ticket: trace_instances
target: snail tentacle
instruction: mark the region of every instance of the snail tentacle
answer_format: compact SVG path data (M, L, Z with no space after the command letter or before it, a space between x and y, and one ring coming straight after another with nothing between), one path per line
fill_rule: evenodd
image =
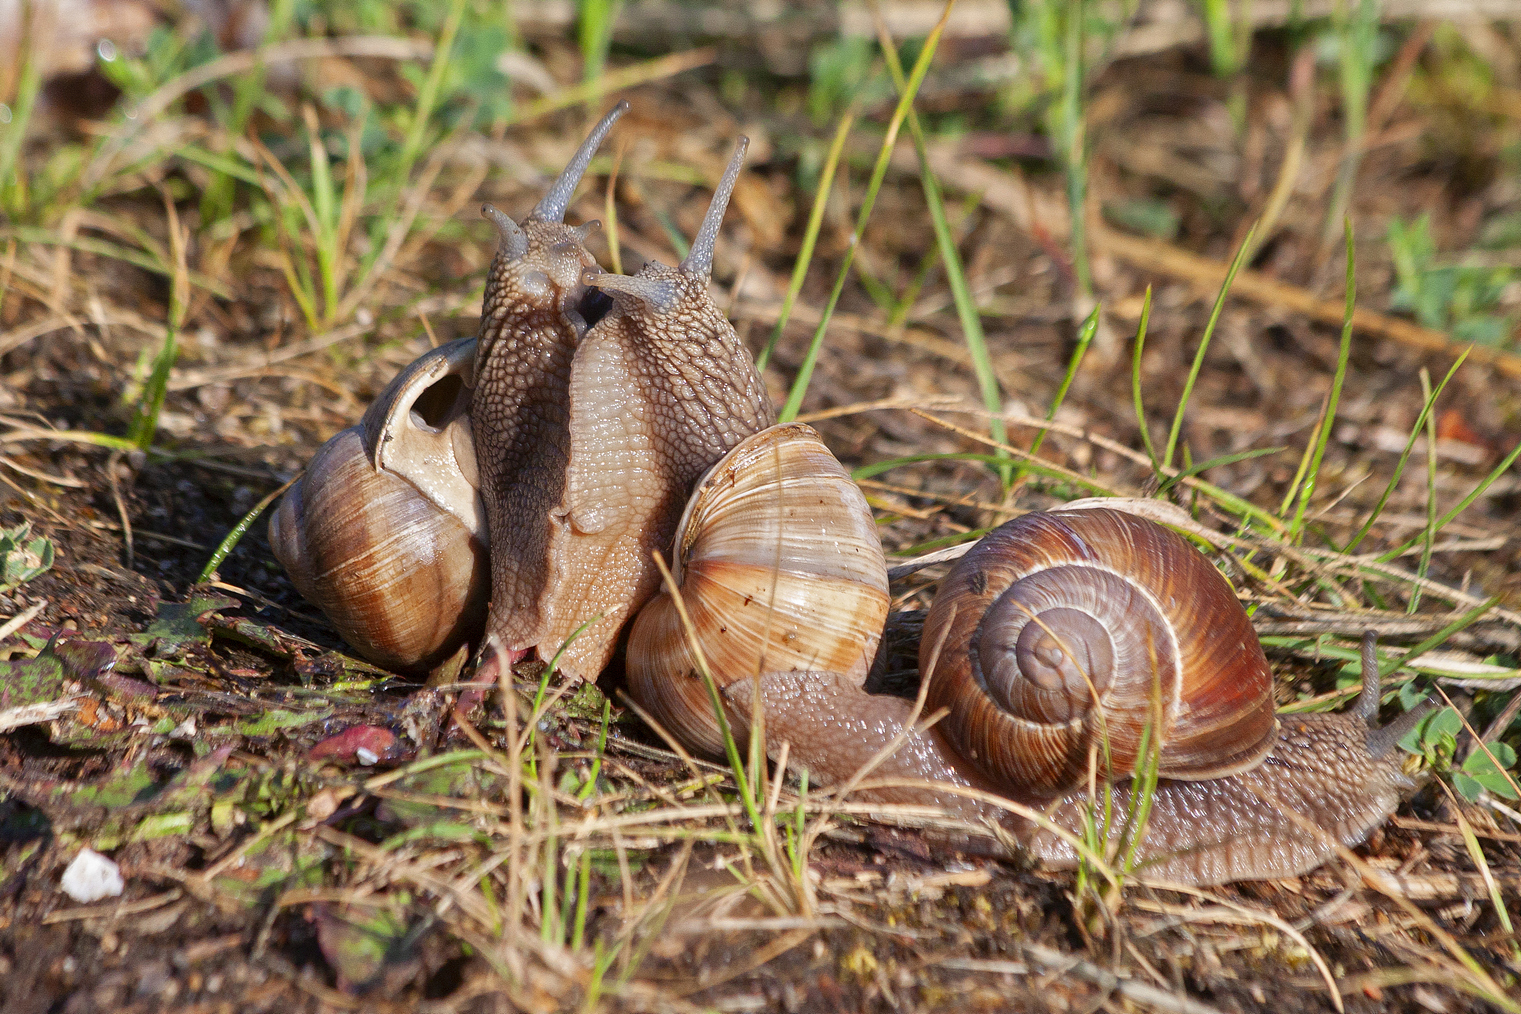
M628 101L620 101L596 124L550 189L536 206L530 216L532 220L543 222L562 222L575 190L596 152L614 124L630 107Z

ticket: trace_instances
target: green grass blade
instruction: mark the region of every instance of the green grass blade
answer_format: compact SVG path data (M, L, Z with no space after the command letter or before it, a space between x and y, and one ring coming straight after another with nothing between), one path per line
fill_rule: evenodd
M1424 404L1421 412L1411 430L1391 478L1369 517L1345 549L1344 553L1351 554L1369 533L1381 514L1402 476L1415 442L1421 432L1427 418L1434 410L1434 405L1451 379L1462 365L1472 350L1472 346L1467 346Z
M581 623L561 644L555 654L549 661L541 677L532 705L531 717L534 724L527 742L528 746L529 762L533 763L533 748L536 742L537 725L548 689L549 682L557 670L559 661L569 646L591 626L603 619L603 614L598 614Z
M621 0L578 0L578 42L583 62L583 81L589 84L599 81L604 71L616 21L622 5Z
M867 259L858 257L854 262L854 268L859 282L879 311L887 318L897 307L897 300L888 284L874 274L867 263Z
M220 565L236 546L252 523L272 504L274 500L291 487L300 477L298 475L267 495L249 510L243 517L227 534L218 545L197 578L197 584L211 580Z
M140 450L146 450L151 444L156 432L158 419L167 394L170 373L177 359L177 328L172 324L166 328L164 340L155 356L152 371L144 387L142 398L128 432L128 439Z
M164 338L155 358L151 374L145 386L137 412L129 428L128 437L143 452L149 448L156 433L158 419L168 392L170 374L178 355L177 336L187 310L190 285L187 266L185 245L188 238L182 230L173 205L166 193L164 199L169 228L171 269L168 306Z
M1181 398L1175 413L1162 461L1163 467L1171 467L1187 405L1201 369L1216 326L1235 276L1243 265L1247 252L1251 247L1256 228L1255 222L1240 245L1228 271L1214 305L1207 325L1189 372Z
M1007 443L1006 429L1002 420L1002 395L983 331L979 311L972 294L955 240L945 212L943 196L930 162L922 128L911 106L906 117L920 167L921 183L937 242L937 247L973 366L980 393L990 416L990 433L998 443ZM899 95L905 95L907 85L893 41L879 18L880 47ZM1006 488L1012 483L1013 469L1006 464L998 467L1000 477Z
M611 714L611 699L604 697L597 746L586 781L576 796L583 801L596 792L598 779L601 775L603 759L605 753Z
M1158 496L1162 495L1186 478L1198 475L1212 468L1241 461L1279 453L1287 448L1281 447L1272 447L1248 450L1223 455L1191 465L1164 480L1158 488Z
M1084 68L1086 13L1084 0L1068 0L1063 34L1063 78L1060 111L1062 122L1061 132L1071 230L1070 235L1074 271L1078 291L1084 299L1092 297L1092 283L1086 236L1086 193L1088 178L1088 166L1084 112L1085 75Z
M28 208L28 187L21 154L29 123L40 90L42 62L37 56L44 48L38 25L45 17L42 4L21 5L19 14L25 20L26 32L31 38L18 47L23 59L14 103L9 122L0 127L0 209L14 217L22 216Z
M265 90L267 68L262 58L249 70L238 76L233 85L233 104L224 122L227 137L242 137L258 102ZM238 169L214 168L214 174L202 193L200 203L202 228L219 223L234 211L235 181L241 181L253 186L258 186L257 179L246 179ZM295 0L276 0L269 6L269 21L256 54L285 38L292 22L295 9ZM225 159L228 166L238 166L233 159Z
M851 471L853 480L859 482L900 466L927 461L971 461L996 466L1008 461L1011 455L987 454L972 452L953 452L912 455L870 463ZM1090 480L1078 473L1054 464L1030 459L1027 452L1019 451L1012 456L1024 463L1025 470L1031 473L1081 486L1098 495L1117 495L1115 490L1095 480Z
M1095 306L1080 328L1077 343L1063 379L1044 418L1049 422L1054 419L1062 404L1097 330L1101 306ZM1033 456L1037 455L1049 430L1042 429L1037 434L1031 445L1029 453ZM1022 467L1016 477L1016 482L1023 471Z
M1299 463L1278 509L1278 516L1285 517L1295 502L1302 484L1309 473L1315 447L1325 422L1325 411L1329 399L1322 399L1321 408L1311 432L1310 437L1302 451Z
M954 0L946 6L939 21L926 39L908 82L890 119L857 219L852 243L847 250L832 291L812 340L779 417L780 422L792 421L798 413L819 354L827 328L849 275L856 248L868 222L890 163L897 136L927 73L945 27L953 4Z
M777 322L766 345L756 359L757 370L764 369L785 327L805 280L822 226L836 171L840 162L845 142L855 118L856 111L853 105L841 117L823 164L807 226Z
M1459 514L1466 509L1486 491L1498 479L1505 474L1521 455L1521 442L1465 497L1438 520L1434 529L1439 532ZM1426 535L1423 533L1378 556L1378 562L1387 562L1401 555L1419 542Z
M1420 556L1417 565L1416 572L1419 577L1425 578L1429 572L1433 546L1436 538L1437 512L1437 428L1435 414L1427 414L1427 476L1426 523ZM1425 402L1431 403L1432 393L1429 373L1423 366L1419 374ZM1418 585L1412 588L1407 608L1407 614L1414 614L1418 609L1422 590Z
M590 851L582 850L580 857L580 865L573 926L570 946L573 951L579 951L583 948L585 928L588 910L591 881Z
M1380 666L1380 676L1386 676L1409 664L1425 653L1438 647L1454 635L1480 619L1501 601L1498 596L1488 600L1473 608L1411 648L1398 658Z
M1152 300L1152 286L1148 284L1145 291L1133 352L1131 375L1133 401L1138 424L1145 449L1155 469L1160 470L1160 463L1150 434L1145 412L1141 384L1141 365Z
M422 149L452 52L454 40L459 29L468 0L451 0L434 52L428 73L419 92L399 157L396 171L392 181L394 187L393 212L399 203L414 165Z
M330 323L339 301L337 277L342 251L335 249L337 234L338 200L335 193L329 156L321 132L315 109L309 104L302 109L307 130L312 179L312 202L316 218L317 232L312 238L315 249L323 298L323 323Z
M663 233L675 252L678 260L685 258L690 249L690 244L677 223L667 210L657 207L653 212Z
M230 178L254 186L260 186L260 180L258 174L244 163L231 157L213 152L194 144L185 144L170 151L171 157L179 158L210 169L220 177Z
M1288 542L1297 542L1301 534L1308 505L1317 485L1319 472L1335 420L1338 405L1349 362L1356 297L1354 238L1350 218L1345 221L1346 266L1344 319L1336 369L1309 469L1300 491L1297 509L1287 535Z
M651 555L662 577L662 585L670 594L671 601L680 619L684 634L691 646L725 747L725 754L738 789L745 812L757 834L761 834L763 825L760 807L731 729L721 695L696 635L696 631L676 583L662 556L658 552Z

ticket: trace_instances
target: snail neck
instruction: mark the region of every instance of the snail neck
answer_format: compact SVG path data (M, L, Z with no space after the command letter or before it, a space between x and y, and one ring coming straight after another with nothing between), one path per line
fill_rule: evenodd
M869 786L854 795L871 801L933 806L972 822L1003 818L1008 811L948 789L976 789L1009 798L1009 792L996 788L958 754L936 725L921 731L910 731L896 751L879 758L883 747L898 738L914 714L914 704L896 696L867 694L860 686L860 677L834 672L792 672L768 673L758 677L765 710L767 753L775 759L783 741L789 743L789 767L797 773L807 769L811 785L839 785L850 781L860 770L877 761L860 783ZM736 726L748 719L755 676L729 685L723 691ZM947 789L911 783L939 783Z

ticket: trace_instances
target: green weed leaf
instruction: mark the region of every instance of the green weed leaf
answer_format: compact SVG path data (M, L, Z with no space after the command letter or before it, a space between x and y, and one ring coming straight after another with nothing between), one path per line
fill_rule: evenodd
M30 522L25 522L15 527L0 530L0 593L7 593L47 571L53 564L55 556L54 544L48 538L41 536L30 538Z
M1517 799L1517 793L1504 769L1513 769L1516 762L1516 751L1505 742L1496 741L1486 745L1489 751L1476 750L1465 761L1460 772L1454 774L1454 784L1470 801L1477 797L1477 792L1470 793L1465 790L1459 780L1470 781L1479 787L1508 799Z

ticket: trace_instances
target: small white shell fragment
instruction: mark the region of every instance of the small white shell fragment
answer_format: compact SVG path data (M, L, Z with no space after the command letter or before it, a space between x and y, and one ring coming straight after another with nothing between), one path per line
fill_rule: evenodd
M79 903L86 904L121 895L124 888L124 881L118 865L111 859L86 847L81 850L62 875L60 887L70 898Z

